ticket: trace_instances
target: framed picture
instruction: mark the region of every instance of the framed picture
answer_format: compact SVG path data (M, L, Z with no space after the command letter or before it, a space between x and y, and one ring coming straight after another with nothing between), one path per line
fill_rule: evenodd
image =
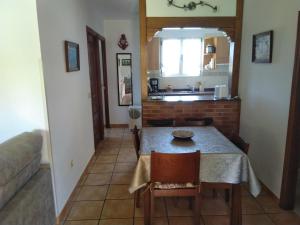
M67 72L79 71L80 69L80 63L79 48L79 44L67 41L65 41L65 52L66 68Z
M253 39L252 58L252 62L257 63L272 63L272 59L273 41L273 31L267 31L269 32L258 33L260 34L253 35Z

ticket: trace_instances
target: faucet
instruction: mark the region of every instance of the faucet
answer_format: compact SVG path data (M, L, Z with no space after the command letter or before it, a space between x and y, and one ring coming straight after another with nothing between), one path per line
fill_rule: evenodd
M195 92L195 86L187 85L188 89L189 89L193 92Z

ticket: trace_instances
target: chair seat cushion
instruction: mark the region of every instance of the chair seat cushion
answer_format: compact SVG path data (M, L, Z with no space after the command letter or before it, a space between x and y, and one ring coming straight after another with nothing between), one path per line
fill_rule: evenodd
M163 183L157 182L155 183L154 184L154 188L157 189L162 189L166 190L171 189L179 189L194 188L195 186L194 184L190 183Z

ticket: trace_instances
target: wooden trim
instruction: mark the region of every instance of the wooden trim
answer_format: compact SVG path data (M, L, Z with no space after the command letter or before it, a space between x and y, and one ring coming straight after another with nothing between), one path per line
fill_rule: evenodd
M129 128L129 125L127 124L111 124L111 128Z
M300 116L300 13L299 11L298 22L297 41L296 46L294 71L293 75L290 105L289 117L287 135L285 155L283 174L281 191L280 202L280 206L284 209L289 210L294 208L296 192L298 167L299 154L300 154L299 148L300 132L299 128Z
M76 191L78 186L79 186L85 177L88 173L88 169L94 161L96 158L95 154L93 154L86 167L79 179L71 194L61 212L57 218L56 219L56 224L59 225L63 222L68 215L72 206L72 202L74 199L77 193Z
M242 34L243 15L244 1L245 0L238 0L237 3L235 27L235 35L234 58L232 76L231 96L233 97L238 96L239 77L240 69L241 46Z
M98 39L101 43L101 47L102 65L102 72L104 92L104 102L105 118L105 122L106 128L110 128L110 123L109 106L108 87L107 71L107 67L106 48L106 42L104 37L99 34L91 28L87 26L86 27L86 31L94 36L98 38Z
M147 84L147 37L146 10L146 0L141 0L139 1L140 25L140 60L141 82L141 93L142 99L148 98L147 97L148 93Z
M260 181L262 188L262 190L268 194L270 196L271 196L272 199L277 203L278 203L279 206L279 199L266 185L261 181Z
M236 15L235 17L146 17L146 0L140 0L140 30L141 64L141 77L142 99L143 100L147 99L148 95L147 86L147 40L150 40L154 33L161 29L165 27L195 27L218 28L221 30L226 32L235 44L234 57L232 79L232 85L231 94L233 97L238 95L238 88L240 67L241 45L242 30L243 14L244 0L237 0L237 4Z

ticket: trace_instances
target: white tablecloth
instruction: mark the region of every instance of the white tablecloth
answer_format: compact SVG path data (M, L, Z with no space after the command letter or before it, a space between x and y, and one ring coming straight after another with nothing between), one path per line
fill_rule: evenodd
M151 127L151 128L142 128L140 150L141 156L136 167L129 190L131 193L146 185L146 183L150 181L150 157L151 151L154 151L168 153L182 153L193 152L200 150L201 154L200 169L200 181L204 182L237 184L244 182L248 182L250 191L253 196L257 196L261 190L260 184L256 177L248 157L238 148L233 144L214 127L183 127L179 128L171 127ZM180 129L189 130L194 132L194 136L191 141L185 141L175 140L171 134L174 131Z

